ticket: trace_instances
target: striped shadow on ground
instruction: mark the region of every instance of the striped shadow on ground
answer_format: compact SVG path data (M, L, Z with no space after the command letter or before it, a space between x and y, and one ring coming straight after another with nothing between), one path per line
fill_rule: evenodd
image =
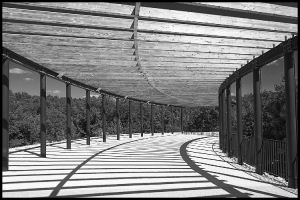
M31 149L10 154L10 171L3 172L2 197L237 197L292 197L284 191L271 191L278 190L275 186L261 182L241 171L235 169L218 157L212 150L212 144L218 139L214 137L208 137L196 135L166 134L164 135L146 135L142 138L138 135L133 135L133 139L125 135L118 141L115 137L108 138L106 143L101 142L101 138L91 140L91 146L85 145L85 140L77 140L72 142L72 150L65 149L65 143L47 146L47 158L38 158L39 148Z

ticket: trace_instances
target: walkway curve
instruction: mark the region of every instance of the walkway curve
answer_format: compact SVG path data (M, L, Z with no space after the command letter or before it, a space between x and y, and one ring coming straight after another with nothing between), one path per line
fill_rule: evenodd
M47 146L47 158L41 158L36 155L40 149L32 149L11 154L10 171L3 172L2 197L297 197L270 184L264 183L239 170L235 169L215 154L212 149L213 143L217 141L218 137L208 137L197 135L186 135L165 133L165 135L157 134L153 136L147 134L142 138L138 135L133 135L133 138L128 138L128 135L122 136L119 141L114 137L108 137L106 143L101 142L101 138L92 138L90 146L85 145L86 140L79 140L73 141L71 150L65 149L65 143Z
M113 148L115 148L121 145L127 144L130 143L137 141L138 140L132 140L134 141L130 141L113 146L98 152L99 153L96 153L87 159L79 165L60 182L52 192L50 195L50 197L54 197L57 196L58 193L61 188L63 188L63 186L71 177L73 175L83 166L89 162L92 159L99 155L99 154L109 150ZM139 140L148 139L146 138L140 138L142 139L137 139Z

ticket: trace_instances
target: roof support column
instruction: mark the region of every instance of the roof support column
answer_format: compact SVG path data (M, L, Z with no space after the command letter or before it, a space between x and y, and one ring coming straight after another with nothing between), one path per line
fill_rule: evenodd
M286 123L287 145L287 152L288 174L288 187L291 188L297 188L297 168L296 164L297 152L297 146L296 123L296 115L295 110L296 112L295 95L294 75L293 68L293 52L288 52L284 53L284 67L285 89L286 111Z
M87 120L86 129L86 137L87 137L86 139L87 145L90 145L90 91L88 90L86 90L86 122Z
M222 112L221 101L222 103L221 98L221 94L219 94L218 97L219 115L218 119L219 117L219 149L222 150L222 145L223 147L222 142Z
M221 113L222 121L222 140L223 146L222 144L223 150L222 148L223 153L226 153L227 150L226 141L227 134L226 129L226 110L225 95L225 91L227 90L223 90L221 93L221 98L222 114Z
M237 154L238 164L242 165L243 164L242 157L241 147L242 143L243 136L242 127L242 107L241 90L241 79L239 76L236 80L236 95L237 105L236 109L237 115Z
M2 171L8 171L9 169L9 61L7 58L2 56Z
M141 120L140 118L141 122L141 137L143 137L143 104L144 103L140 102L140 112Z
M254 67L253 72L253 84L254 104L254 129L255 149L255 159L256 173L261 174L262 174L262 127L261 104L260 85L261 83L260 68L256 67Z
M183 134L183 107L179 108L181 109L181 131Z
M151 103L150 110L150 120L151 126L150 124L151 128L151 133L153 137L154 134L154 129L153 114L153 106Z
M119 105L119 98L116 98L116 111L117 123L116 121L117 125L117 140L120 140L120 120Z
M232 137L231 130L232 132L231 123L231 87L230 89L231 85L229 83L226 88L227 105L227 139L226 137L227 145L227 155L228 157L232 157L231 147L230 143L231 144Z
M173 135L173 125L174 117L173 112L173 108L171 105L171 132Z
M46 157L46 74L40 74L40 156L42 157Z
M106 107L105 109L106 105L106 97L103 93L102 95L102 119L103 135L103 142L106 142Z
M70 83L66 83L66 113L67 121L66 119L67 125L67 149L71 149L71 85Z
M165 107L161 106L161 127L162 135L164 135L164 108Z
M129 138L132 138L132 102L133 101L129 100Z

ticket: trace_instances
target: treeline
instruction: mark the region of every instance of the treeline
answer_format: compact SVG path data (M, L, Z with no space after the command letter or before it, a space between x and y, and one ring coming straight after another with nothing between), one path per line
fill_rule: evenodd
M10 89L9 116L9 139L10 147L39 143L40 121L40 96L32 96L25 92L21 92L13 93ZM284 85L275 85L275 92L267 91L262 91L263 138L281 140L285 138L285 106ZM66 138L66 98L48 95L46 99L46 137L49 142L62 140ZM206 107L188 108L184 109L184 115L183 119L185 131L219 131L219 114L218 107ZM77 99L72 97L71 106L71 127L72 139L82 138L86 136L86 102L85 98ZM95 97L91 97L90 121L91 137L97 136L102 137L102 108L101 97ZM243 134L247 136L252 136L254 132L253 107L253 94L247 94L242 98ZM106 111L107 123L107 134L116 135L116 104L115 99L111 97L107 97ZM124 99L120 99L120 130L121 134L128 134L128 101ZM140 133L141 129L140 124L140 103L132 102L132 129L133 133ZM150 133L150 105L143 104L144 133ZM154 132L161 132L161 106L154 106ZM165 107L164 112L164 132L171 132L171 116L170 107ZM173 132L180 132L180 108L173 108L174 121L173 122ZM233 103L232 112L232 131L236 133L236 107ZM235 101L235 97L233 97L233 102Z
M283 83L273 85L275 91L267 91L265 90L261 92L262 110L262 124L263 138L265 139L282 140L286 140L286 114L285 91L285 87ZM248 136L254 136L254 105L253 94L252 93L242 96L242 121L243 135ZM232 105L232 129L233 135L237 130L236 105ZM295 111L297 119L296 118L297 128L298 126L298 90L298 83L297 80L295 86L296 92L296 96L295 103L297 108ZM233 96L233 102L236 102L236 98Z
M25 92L21 92L13 93L10 89L9 120L9 137L10 147L26 145L38 143L40 139L39 135L40 129L40 96L32 96ZM66 138L66 98L48 95L46 98L46 137L49 142L62 140ZM71 103L71 127L72 139L82 138L86 136L86 98L72 98ZM97 97L92 96L90 103L91 107L90 112L90 137L102 136L102 101L101 96ZM106 134L115 135L117 126L116 122L116 99L108 96L106 98L106 124L107 129ZM212 118L217 119L218 114L217 107L204 107L194 110L188 110L184 109L184 113L183 122L184 120L185 129L195 123L188 123L189 120L196 118L196 121L207 113L211 113ZM120 125L120 130L121 134L128 134L128 129L129 111L128 100L119 99ZM132 102L132 133L141 133L140 116L140 103ZM150 105L143 103L143 127L144 133L150 133ZM161 132L161 106L154 106L154 132ZM164 112L164 132L171 132L171 116L170 107L165 107ZM180 108L173 108L174 121L173 122L173 132L180 132ZM214 120L213 123L206 120L203 125L203 131L207 131L212 127L218 132L217 120ZM197 124L194 128L200 130ZM201 113L197 115L200 109Z

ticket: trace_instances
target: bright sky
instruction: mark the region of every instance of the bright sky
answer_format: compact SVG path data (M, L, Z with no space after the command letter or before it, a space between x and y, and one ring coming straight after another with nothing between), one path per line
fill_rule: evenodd
M284 70L283 66L284 62L283 56L275 61L272 62L262 68L261 69L261 90L274 91L274 85L276 84L280 84L282 76L284 72ZM253 74L251 73L242 78L242 96L248 93L253 93ZM295 71L296 79L298 79L298 53L296 50L294 54L295 60ZM231 91L232 95L236 95L236 85L234 82L231 86Z
M12 91L15 92L26 92L31 95L40 95L40 76L39 74L20 65L13 62L10 62L9 86ZM46 91L47 95L49 94L53 96L64 97L66 96L66 84L63 82L54 79L47 76L46 79ZM84 89L73 86L71 86L71 94L72 98L80 98L85 97L86 93ZM91 92L91 96L95 95L99 95L99 94Z
M37 73L10 61L10 80L9 85L10 89L14 92L26 92L32 95L40 95L40 75ZM281 81L281 76L283 73L283 57L273 62L262 68L262 90L269 90L274 91L274 85L275 83L279 84ZM53 96L64 97L66 96L66 87L65 83L56 80L48 77L46 79L46 87L47 95L49 94ZM252 93L252 72L246 76L242 78L242 95L249 93ZM71 96L74 98L81 98L86 95L85 90L71 85ZM296 75L297 80L298 78L298 53L296 50L295 54ZM232 95L236 95L235 94L236 87L234 82L231 86ZM99 94L91 92L91 96L94 95L99 95Z

